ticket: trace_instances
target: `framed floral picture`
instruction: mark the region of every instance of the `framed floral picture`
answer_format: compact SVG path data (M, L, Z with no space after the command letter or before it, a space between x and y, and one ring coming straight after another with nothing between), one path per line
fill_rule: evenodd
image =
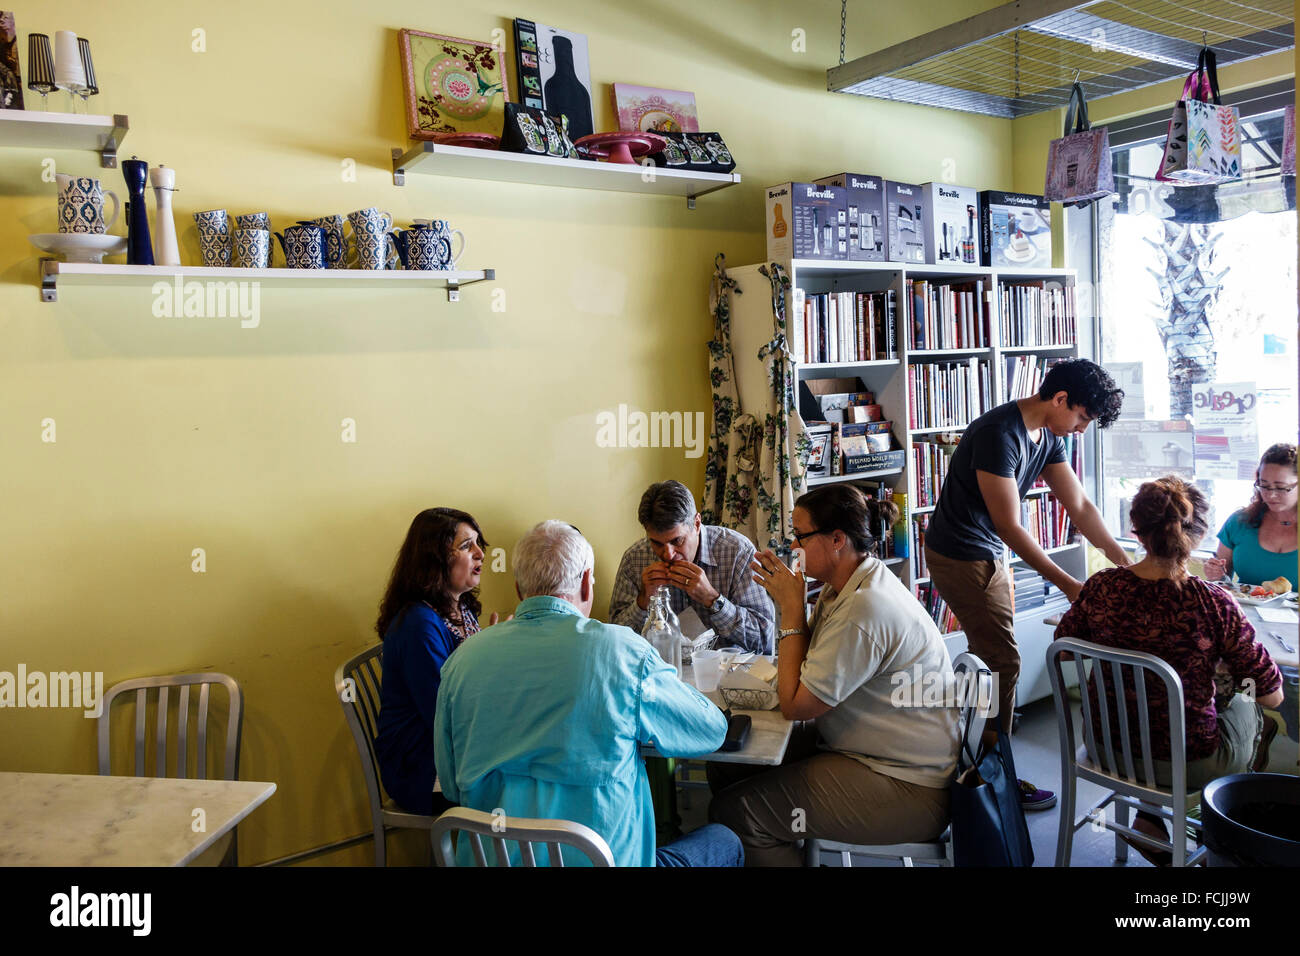
M460 132L501 134L504 120L504 103L509 99L507 71L502 49L487 42L401 29L399 39L404 85L408 133L412 139L432 140L438 134Z

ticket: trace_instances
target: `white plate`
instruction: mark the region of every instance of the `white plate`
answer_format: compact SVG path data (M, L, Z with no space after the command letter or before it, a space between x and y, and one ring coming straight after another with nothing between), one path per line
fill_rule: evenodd
M126 237L104 234L70 233L55 233L29 235L29 240L43 251L63 256L67 262L89 263L100 263L104 255L119 255L127 252L128 242Z
M1259 606L1269 605L1278 600L1284 598L1292 598L1296 597L1296 592L1289 592L1283 595L1279 595L1275 594L1269 597L1252 597L1233 590L1231 592L1236 599L1244 605Z

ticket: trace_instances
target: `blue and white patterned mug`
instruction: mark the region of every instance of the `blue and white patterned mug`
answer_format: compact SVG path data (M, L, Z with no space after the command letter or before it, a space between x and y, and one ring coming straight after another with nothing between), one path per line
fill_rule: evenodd
M415 228L428 230L438 237L438 251L435 258L435 263L431 268L438 270L454 270L466 250L467 242L462 232L451 228L448 221L432 219L414 219ZM460 237L460 250L453 256L451 252L451 238L453 234Z
M295 269L325 269L325 254L327 243L325 230L320 226L309 224L292 226L285 229L283 234L273 233L280 241L285 256L287 267Z
M268 268L273 258L274 242L269 238L272 230L268 212L257 212L248 214L236 215L235 220L235 230L243 229L250 230L265 230L268 234L268 255L267 264Z
M198 212L193 214L199 234L200 248L204 266L213 267L229 267L231 263L231 239L228 214L225 208Z
M445 240L428 227L417 225L409 229L394 231L394 236L403 268L411 270L436 270L440 268L439 262Z
M103 234L115 223L120 211L119 200L115 193L103 189L100 180L88 177L74 177L56 173L58 188L58 198L59 232L77 234ZM113 204L113 213L106 222L104 216L104 196L111 197Z
M326 256L326 267L330 269L342 269L347 267L347 262L350 257L349 250L348 236L346 232L347 222L342 215L330 215L307 221L300 221L300 224L321 226L325 231L327 243Z
M271 244L271 232L265 229L248 229L240 228L235 231L233 238L234 266L241 268L249 268L264 269L269 267Z
M395 239L392 235L392 218L390 214L372 207L348 213L348 218L353 230L353 238L358 268L377 270L396 267L399 257Z

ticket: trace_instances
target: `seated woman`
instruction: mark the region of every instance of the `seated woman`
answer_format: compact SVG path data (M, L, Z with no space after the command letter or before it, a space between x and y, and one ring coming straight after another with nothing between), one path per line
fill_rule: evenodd
M479 631L478 615L482 609L477 594L486 543L473 516L451 508L432 508L419 513L412 522L397 557L375 627L383 641L381 702L375 748L384 789L406 811L431 815L451 805L434 791L435 773L433 730L442 665L461 642Z
M897 706L898 673L915 686L916 674L950 688L954 677L946 648L933 621L897 577L874 554L877 541L872 529L892 526L899 511L891 502L870 501L850 485L826 485L799 498L793 511L792 525L808 574L825 583L810 624L805 619L804 574L791 572L771 550L760 553L751 566L756 580L767 590L780 612L781 631L778 640L778 686L782 713L791 720L811 721L791 741L783 766L767 771L738 764L707 764L714 797L709 816L741 836L747 866L801 865L800 839L813 838L860 844L888 844L936 839L950 822L949 786L955 771L958 742L956 709L951 706Z
M1215 558L1205 561L1204 576L1209 580L1215 580L1235 573L1241 582L1258 585L1285 577L1294 589L1300 579L1297 556L1297 457L1295 444L1278 443L1265 450L1256 472L1255 491L1250 504L1229 517L1218 534L1220 543Z
M1201 491L1174 476L1143 483L1131 503L1132 530L1147 552L1145 559L1127 567L1100 571L1089 578L1056 629L1056 636L1152 654L1167 662L1180 676L1183 688L1186 735L1186 785L1194 793L1219 776L1246 771L1251 766L1264 724L1256 702L1235 694L1224 707L1215 703L1215 666L1222 660L1236 687L1253 680L1255 698L1262 706L1275 707L1282 702L1281 675L1234 599L1224 591L1188 574L1185 567L1192 549L1206 534L1208 505ZM1162 683L1148 681L1146 694L1157 783L1167 787L1171 781L1168 699ZM1162 820L1152 814L1139 813L1134 827L1159 839L1169 839ZM1134 753L1140 753L1135 690L1126 695ZM1107 688L1113 740L1118 740L1118 712L1111 685ZM1095 688L1091 687L1093 729L1099 741L1102 732ZM1170 856L1133 843L1150 861L1167 866Z

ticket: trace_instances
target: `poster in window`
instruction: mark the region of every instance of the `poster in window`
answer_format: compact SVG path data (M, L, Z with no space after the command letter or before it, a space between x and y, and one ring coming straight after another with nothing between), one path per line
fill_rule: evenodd
M1130 420L1120 419L1103 432L1104 468L1107 477L1147 479L1173 475L1189 480L1193 480L1195 459L1193 425L1185 420Z
M1236 382L1197 385L1193 397L1193 418L1195 425L1195 476L1202 480L1253 480L1259 453L1257 413L1258 400L1256 382Z
M1146 409L1143 376L1143 362L1107 362L1106 369L1118 387L1124 391L1124 395L1120 418L1125 419L1145 419Z

